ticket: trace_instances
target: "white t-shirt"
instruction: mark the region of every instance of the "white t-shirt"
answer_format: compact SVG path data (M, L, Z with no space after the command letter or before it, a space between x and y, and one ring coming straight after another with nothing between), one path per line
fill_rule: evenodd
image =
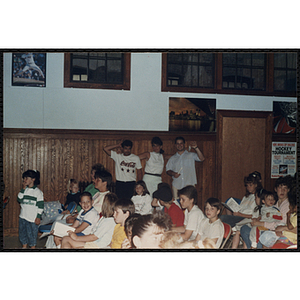
M145 172L145 173L156 174L161 175L163 171L164 165L164 159L162 153L150 152L150 156L149 160L146 161Z
M101 218L97 223L93 230L92 230L91 234L94 234L98 239L93 243L96 243L99 248L104 248L108 246L111 242L114 230L116 224L113 217L106 218L102 217Z
M151 207L152 197L148 194L147 194L143 196L139 195L133 196L131 199L135 206L135 213L142 214L140 215L150 214L152 211L152 205Z
M102 212L102 207L105 196L105 195L109 193L109 191L104 191L106 192L97 192L93 197L94 202L93 207L97 210L99 214Z
M99 219L99 215L97 211L93 206L91 209L86 212L83 210L80 211L76 219L77 220L82 224L82 222L85 222L89 224L90 225L81 232L86 235L90 234L93 229L96 225Z
M135 181L136 181L136 169L140 169L142 168L140 160L138 156L137 155L131 154L128 156L124 156L122 152L122 154L118 154L114 151L111 151L111 157L115 162L115 164L116 180L124 182Z
M203 213L197 205L194 205L190 212L189 213L187 209L185 210L185 214L184 225L186 226L185 230L192 230L193 232L189 240L194 240L196 237L197 233L197 229L200 223L204 217L204 215Z
M202 241L206 238L208 238L213 239L218 238L216 245L217 248L219 248L222 242L224 235L224 227L222 221L219 219L212 223L210 223L208 218L205 217L200 223L198 228L197 229L197 235L199 232L200 238L201 242Z

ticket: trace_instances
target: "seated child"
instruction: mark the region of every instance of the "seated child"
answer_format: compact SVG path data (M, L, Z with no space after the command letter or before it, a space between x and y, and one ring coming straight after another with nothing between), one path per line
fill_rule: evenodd
M121 248L124 249L129 249L131 248L132 232L132 228L135 221L139 218L140 214L134 213L132 215L128 217L125 221L124 228L126 236L126 237L122 243Z
M174 227L183 226L184 224L184 214L181 208L177 205L174 202L172 191L170 187L168 186L163 186L159 188L158 189L158 190L153 193L153 197L159 200L160 205L164 207L163 211L171 217L172 222Z
M79 185L77 180L73 179L70 179L68 183L68 188L67 186L68 194L66 198L66 201L63 207L64 209L63 214L70 214L69 209L68 211L68 206L71 202L75 202L78 206L79 205L80 199Z
M87 235L92 231L99 219L99 215L97 211L93 208L93 202L91 194L88 192L83 192L80 196L80 201L79 203L82 209L79 213L75 221L70 227L76 228L74 232L72 232L78 236L82 236ZM54 241L56 245L57 246L61 245L62 238L60 237L54 236Z
M180 232L183 240L195 240L197 233L197 229L200 223L204 217L203 213L197 205L197 191L195 187L190 185L191 186L187 186L180 190L178 190L178 194L180 198L180 202L182 209L185 209L185 217L183 226L175 227L172 228L173 231Z
M197 241L201 240L203 242L207 238L211 239L215 244L217 249L220 247L223 240L224 234L224 227L222 221L218 218L221 211L222 205L219 199L213 198L209 198L205 203L205 214L206 218L202 219L197 229L197 235L195 240Z
M170 216L159 211L152 214L145 215L141 215L134 223L132 229L132 234L131 247L141 249L159 249L160 247L159 245L161 241L163 233L170 230L172 226L172 222Z
M258 243L261 232L269 229L263 226L252 226L253 222L253 221L257 220L263 222L274 222L282 220L282 216L278 208L274 206L276 202L273 192L268 191L264 191L262 197L259 199L261 200L260 204L256 207L254 211L258 211L260 213L259 214L258 218L253 218L253 220L251 223L252 229L251 227L250 236L251 246L252 250L257 248L257 243Z
M118 200L117 196L113 193L108 193L105 197L102 206L102 216L93 229L89 235L79 236L72 232L69 233L69 236L64 237L62 240L62 248L68 249L71 248L107 248L111 242L114 229L116 224L113 217L114 211L114 206L117 200Z
M152 198L149 194L149 192L144 181L142 180L136 182L134 190L133 196L131 199L134 204L135 208L135 212L142 215L151 213L152 211L152 205L151 207Z
M114 231L112 238L111 244L111 248L116 249L120 249L122 244L126 237L126 234L124 228L125 223L126 219L134 213L135 209L135 207L132 201L128 199L119 199L116 203L114 209L114 214L113 216L115 221L117 225L115 226Z

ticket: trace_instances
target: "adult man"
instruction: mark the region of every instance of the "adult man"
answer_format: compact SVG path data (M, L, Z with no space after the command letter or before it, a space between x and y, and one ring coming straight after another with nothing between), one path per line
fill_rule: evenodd
M195 167L195 161L204 161L205 157L204 156L198 147L196 141L190 142L190 146L194 149L196 153L192 152L188 152L185 148L185 139L182 137L178 137L175 139L175 143L177 151L168 161L166 167L166 173L173 178L172 186L173 194L174 199L178 199L178 195L177 191L188 185L193 185L197 184L196 172Z
M140 160L138 156L131 153L133 143L129 140L124 140L121 144L117 144L104 147L104 151L115 161L116 185L116 193L119 199L124 198L130 199L133 195L135 185L136 181L142 180L142 166ZM121 147L122 153L118 154L118 153L111 150L120 147Z

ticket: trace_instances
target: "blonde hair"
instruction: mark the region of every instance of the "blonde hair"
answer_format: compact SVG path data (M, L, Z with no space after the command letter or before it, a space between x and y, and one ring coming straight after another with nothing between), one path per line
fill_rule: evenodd
M67 193L70 193L71 186L74 184L77 184L78 186L78 181L75 179L69 179L67 186Z

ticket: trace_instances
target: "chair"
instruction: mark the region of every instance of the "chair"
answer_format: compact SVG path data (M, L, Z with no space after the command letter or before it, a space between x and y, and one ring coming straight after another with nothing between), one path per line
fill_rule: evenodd
M232 229L230 225L226 223L223 222L224 228L224 234L223 241L219 249L223 249L228 240L232 233Z
M51 224L41 225L39 227L39 231L43 233L43 234L40 238L40 239L46 236L51 233L50 232L52 227L52 225L54 223L49 223ZM76 202L72 202L68 204L68 209L70 212L71 215L75 210L77 207L77 206ZM64 218L65 215L64 214L62 218Z

